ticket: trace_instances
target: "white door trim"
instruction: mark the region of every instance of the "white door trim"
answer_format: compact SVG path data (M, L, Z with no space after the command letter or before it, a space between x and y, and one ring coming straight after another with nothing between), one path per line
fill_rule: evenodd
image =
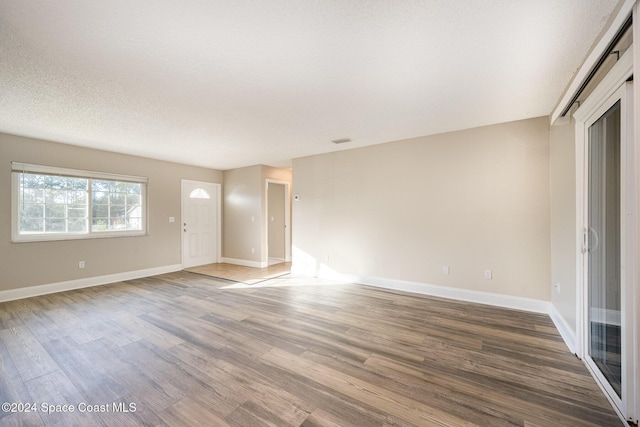
M215 262L221 262L222 246L222 216L221 197L222 185L219 183L203 181L199 181L186 179L181 179L181 198L180 196L181 206L180 231L181 237L181 262L184 269L184 238L183 225L185 221L185 208L183 202L185 194L184 193L184 184L203 185L212 185L217 187L215 201L216 205L215 210L216 208L216 240L215 244L216 250L216 258Z
M265 205L265 212L264 216L265 224L265 237L266 249L265 253L267 254L266 259L267 264L269 260L268 251L268 227L269 223L268 206L268 188L270 183L285 185L285 262L291 262L291 250L292 232L290 224L291 222L291 202L290 183L286 181L281 181L268 178L265 181L265 191L264 195Z

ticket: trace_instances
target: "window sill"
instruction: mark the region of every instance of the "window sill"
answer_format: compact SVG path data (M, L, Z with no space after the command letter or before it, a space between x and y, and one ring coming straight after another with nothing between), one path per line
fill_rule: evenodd
M96 232L89 234L53 234L44 236L42 235L36 235L32 236L28 235L14 236L12 238L11 243L48 242L53 241L88 240L125 237L139 237L148 236L148 232L144 231L137 232L114 232L102 233Z

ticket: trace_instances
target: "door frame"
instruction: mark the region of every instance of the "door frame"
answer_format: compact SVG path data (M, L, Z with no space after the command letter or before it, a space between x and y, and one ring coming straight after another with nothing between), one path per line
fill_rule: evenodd
M219 183L185 179L181 179L181 192L180 203L181 207L180 226L180 235L181 263L184 269L184 232L183 228L186 218L184 202L185 194L185 184L204 185L208 186L212 185L216 187L216 197L214 197L216 214L216 222L215 226L216 234L216 242L214 242L216 249L215 263L220 263L222 258L222 238L221 234L222 230L222 216L221 197L222 185Z
M276 180L268 178L265 181L265 191L264 195L265 205L265 213L264 217L265 223L265 234L266 260L267 266L269 261L268 245L269 239L268 231L269 225L269 205L268 188L270 183L284 185L285 193L285 237L285 262L291 262L291 247L292 233L290 224L291 222L291 202L290 183L286 181Z
M637 259L636 214L637 210L636 191L632 184L638 171L634 171L638 149L635 145L633 107L633 84L626 82L633 75L633 56L630 49L624 54L587 99L573 115L576 121L576 225L576 355L581 358L621 419L634 421L638 419L640 393L638 381L640 354L637 337L640 332L638 309L640 309L640 293L636 269ZM586 254L587 249L588 181L588 149L589 127L603 115L619 99L621 99L621 150L620 166L621 170L621 261L622 265L621 286L621 321L624 326L622 333L622 378L622 398L618 397L613 389L589 357L588 326L589 296L587 286L588 258Z

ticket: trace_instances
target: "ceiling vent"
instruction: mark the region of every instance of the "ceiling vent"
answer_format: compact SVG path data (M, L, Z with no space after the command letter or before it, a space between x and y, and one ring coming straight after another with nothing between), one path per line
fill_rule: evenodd
M351 139L349 138L339 138L341 139L336 139L331 141L332 143L337 144L341 144L349 142L351 142Z

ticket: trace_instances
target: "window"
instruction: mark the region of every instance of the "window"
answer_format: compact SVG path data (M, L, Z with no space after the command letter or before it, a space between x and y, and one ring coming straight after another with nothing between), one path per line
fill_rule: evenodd
M201 188L197 188L192 191L191 192L189 197L193 199L210 199L210 197L209 193L205 190Z
M119 181L101 180L91 180L92 222L92 232L132 230L142 231L142 185L139 183L132 183Z
M146 234L146 178L67 169L12 162L13 188L13 241L34 241L140 235Z

